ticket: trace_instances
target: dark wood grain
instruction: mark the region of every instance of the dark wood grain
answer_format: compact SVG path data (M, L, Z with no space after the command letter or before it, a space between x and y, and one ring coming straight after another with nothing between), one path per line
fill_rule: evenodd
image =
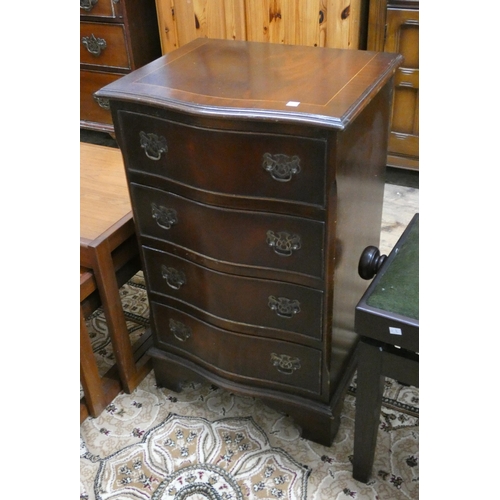
M243 119L282 120L342 129L357 116L369 101L387 82L402 61L402 57L398 55L364 51L357 51L220 40L198 39L177 50L158 59L97 94L111 98L134 101L139 97L146 102L190 113L217 116L223 115ZM292 102L300 103L297 107L288 105Z
M284 199L290 201L324 207L325 201L322 189L324 183L326 144L325 140L279 134L227 131L190 125L157 118L154 114L120 113L120 120L123 127L127 129L129 139L124 145L125 151L130 171L150 173L201 190L241 197ZM271 156L284 155L291 161L296 156L300 171L296 174L291 174L288 183L277 180L263 166L266 154ZM164 138L167 149L158 160L149 159L139 141L142 132Z
M278 269L297 274L296 281L300 282L300 275L323 278L323 257L322 244L324 236L324 223L296 217L287 217L282 215L239 210L229 210L193 202L177 195L133 184L131 188L131 197L133 205L137 207L137 226L140 234L168 240L172 244L218 261L230 262L241 265ZM276 252L269 242L269 230L275 235L287 234L300 240L300 248L290 251L290 255L284 255ZM176 211L178 221L168 229L157 222L153 215L154 207Z
M155 348L150 351L158 383L178 390L184 380L204 379L228 389L263 398L269 404L291 414L302 427L303 436L330 446L338 426L342 400L353 372L357 336L354 330L354 309L367 284L357 275L357 264L364 247L379 244L388 135L395 72L401 56L368 52L215 40L197 40L102 89L96 94L110 99L117 140L122 151L150 299ZM300 157L300 172L276 181L263 166L265 153ZM268 304L270 295L299 300L301 312L290 318L277 317ZM162 264L182 269L189 284L178 290L171 289L162 276ZM287 238L275 236L281 232L293 237L293 251L277 253L269 241L280 247ZM172 332L171 319L188 325L190 333ZM159 224L158 210L168 214L167 223ZM152 148L145 134L155 134ZM301 101L293 107L289 101Z
M144 247L146 267L145 271L151 291L191 305L192 311L201 310L219 318L222 325L224 320L246 325L253 325L253 331L263 330L260 335L274 337L273 329L298 334L294 340L298 339L300 335L321 340L321 326L323 297L321 291L291 283L266 279L257 279L217 272L167 253ZM288 316L283 311L279 314L269 305L270 297L283 298L298 302L300 310ZM169 276L165 269L172 269L183 274L183 282L177 289L175 280L168 280ZM232 328L239 330L238 326L232 325Z

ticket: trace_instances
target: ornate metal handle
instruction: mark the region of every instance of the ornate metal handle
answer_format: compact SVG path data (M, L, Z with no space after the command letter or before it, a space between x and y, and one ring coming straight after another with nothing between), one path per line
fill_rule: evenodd
M105 40L101 38L97 38L94 34L90 34L92 35L88 37L82 37L82 42L86 47L89 53L95 56L99 56L104 49L105 49L107 45Z
M292 179L293 175L297 174L301 171L300 164L300 158L295 155L293 157L283 154L275 154L265 153L263 156L263 163L262 165L265 170L269 172L273 179L279 182L288 182Z
M293 316L301 311L300 307L300 303L298 300L294 300L283 297L276 297L271 295L268 299L268 304L271 310L275 311L278 316L285 318L292 318Z
M175 224L178 222L177 213L174 209L161 206L158 207L155 203L151 203L152 212L152 216L156 221L157 224L162 228L168 230Z
M98 2L98 0L80 0L80 8L88 12L90 12L93 8Z
M162 264L161 269L162 273L162 277L167 281L168 286L175 290L179 290L186 282L186 277L184 273L172 267L168 267Z
M93 97L94 99L101 108L108 110L110 109L110 100L107 98L103 98L93 95Z
M301 248L301 239L299 235L289 233L284 231L275 233L270 229L267 233L266 243L273 249L275 253L281 256L291 256L293 252Z
M146 133L142 130L139 135L140 135L140 145L144 150L147 157L151 159L156 161L160 160L162 153L166 153L168 151L167 142L165 137L157 135L153 133Z
M175 338L182 342L187 341L191 336L192 332L190 328L186 325L181 322L176 321L170 318L169 323L169 327Z
M293 358L285 354L279 355L275 353L271 353L271 362L274 367L281 373L288 375L292 375L295 371L301 368L300 359L296 357Z

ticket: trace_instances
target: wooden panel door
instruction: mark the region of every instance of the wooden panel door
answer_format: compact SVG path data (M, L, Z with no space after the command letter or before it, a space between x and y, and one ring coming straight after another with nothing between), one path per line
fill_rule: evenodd
M401 53L405 59L403 66L398 69L395 80L395 93L391 132L389 140L388 165L418 170L419 141L419 12L414 10L398 9L389 8L387 12L387 33L384 51Z
M418 2L407 0L373 0L370 4L370 17L368 39L368 50L376 50L403 54L405 59L402 66L398 69L395 78L395 91L391 130L389 141L387 162L389 166L415 170L419 170L419 19Z
M199 37L215 38L325 47L361 49L366 48L366 0L262 0L258 2L254 0L193 0L189 2L182 0L156 0L159 28L163 54L167 53Z

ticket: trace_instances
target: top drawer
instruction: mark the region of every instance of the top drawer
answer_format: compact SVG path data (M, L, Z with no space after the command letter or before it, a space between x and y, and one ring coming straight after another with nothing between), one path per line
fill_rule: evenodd
M275 134L241 132L201 128L145 115L122 111L119 114L120 129L126 131L122 146L128 169L157 175L197 189L234 196L275 199L324 207L326 140Z
M124 27L120 24L112 24L88 22L80 22L80 62L84 64L113 67L116 68L131 69L131 65L128 54L125 39Z
M80 14L83 16L89 16L110 18L121 17L120 5L118 0L80 0Z

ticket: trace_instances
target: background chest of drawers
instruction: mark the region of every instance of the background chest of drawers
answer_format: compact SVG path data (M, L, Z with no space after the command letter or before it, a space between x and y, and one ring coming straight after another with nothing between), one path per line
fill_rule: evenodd
M150 303L154 347L150 350L158 383L178 391L183 381L203 378L228 389L261 398L293 416L307 439L330 444L338 427L342 398L355 366L352 356L357 339L354 329L354 308L367 285L357 274L357 263L365 246L379 243L384 184L384 175L394 74L401 56L378 53L220 40L198 39L102 89L97 94L110 100L117 140L123 153Z
M84 128L109 132L114 131L108 103L104 100L97 101L93 95L98 89L160 56L161 52L157 23L155 0L80 0L80 125Z

